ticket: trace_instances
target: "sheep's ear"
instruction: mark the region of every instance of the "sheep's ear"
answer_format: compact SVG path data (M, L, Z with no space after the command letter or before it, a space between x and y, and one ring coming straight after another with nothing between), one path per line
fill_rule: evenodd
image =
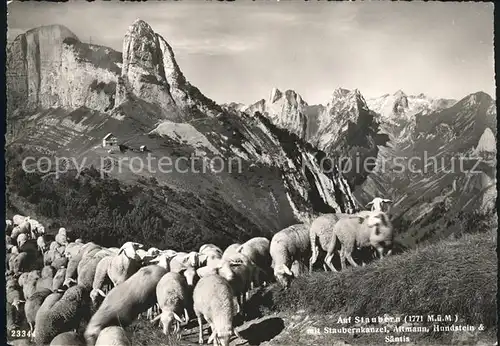
M393 201L389 199L382 199L382 202L387 203L393 203Z
M365 207L368 207L372 205L373 203L373 201L371 201L365 205L367 206Z
M291 276L293 276L293 274L289 268L285 265L283 265L283 270L284 274Z
M19 300L18 303L25 303L25 300Z

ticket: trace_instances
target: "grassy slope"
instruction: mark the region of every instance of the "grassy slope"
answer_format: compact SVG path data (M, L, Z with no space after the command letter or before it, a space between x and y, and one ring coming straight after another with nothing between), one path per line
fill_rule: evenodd
M292 285L290 290L277 292L273 298L278 308L286 314L292 313L301 308L308 314L340 314L344 316L357 316L374 317L386 314L393 316L405 314L421 315L425 317L429 314L458 314L460 319L457 324L468 324L477 326L482 323L487 329L479 338L493 338L496 334L496 303L497 281L496 228L485 233L472 235L468 234L457 240L441 242L397 256L390 257L365 267L360 267L336 274L328 273L317 273L297 279ZM412 341L418 340L419 344L437 342L450 343L455 336L451 333L435 334L411 334ZM342 335L346 341L357 344L364 343L384 343L382 336L360 334L359 339L351 340ZM325 318L316 320L315 327L342 327L336 324L336 315L329 320ZM451 323L440 323L447 326Z

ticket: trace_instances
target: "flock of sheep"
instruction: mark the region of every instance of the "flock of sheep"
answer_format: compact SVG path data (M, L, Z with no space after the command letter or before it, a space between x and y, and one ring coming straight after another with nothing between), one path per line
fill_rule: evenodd
M128 327L136 318L147 318L154 324L161 322L163 334L181 338L181 328L189 322L190 315L198 320L200 345L204 342L202 324L205 318L212 331L207 343L227 346L232 335L241 338L233 326L233 318L237 315L245 316L250 292L253 288L276 281L287 289L293 278L301 274L300 266L308 266L311 272L320 253L324 253L323 269L337 271L331 262L336 252L340 255L342 270L348 261L353 266L358 266L351 255L356 249L373 248L379 255L390 254L393 240L392 226L386 213L382 211L382 205L389 201L375 198L371 210L352 214L322 214L311 223L292 225L275 234L270 241L263 237L253 238L242 244L232 244L223 251L214 244L203 244L199 250L188 253L154 248L144 249L143 245L129 241L118 248L106 248L92 242L84 243L80 238L70 242L73 237L62 227L55 237L48 236L40 222L18 214L6 222L7 266L7 331L19 327L19 320L29 324L31 338L37 345L131 345L123 328ZM85 328L83 335L78 331L82 321Z

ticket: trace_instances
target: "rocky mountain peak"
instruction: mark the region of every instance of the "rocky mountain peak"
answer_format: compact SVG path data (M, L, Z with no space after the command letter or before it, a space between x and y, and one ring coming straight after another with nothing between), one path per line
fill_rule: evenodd
M496 153L496 140L495 136L490 128L487 127L484 131L479 140L477 145L476 150L479 153Z
M118 104L122 103L134 96L150 103L154 104L160 108L164 118L176 121L178 120L209 115L214 116L223 110L211 100L206 97L196 88L187 82L176 61L172 48L162 36L154 32L150 25L138 18L128 29L123 42L123 62L121 76L118 85L115 99Z

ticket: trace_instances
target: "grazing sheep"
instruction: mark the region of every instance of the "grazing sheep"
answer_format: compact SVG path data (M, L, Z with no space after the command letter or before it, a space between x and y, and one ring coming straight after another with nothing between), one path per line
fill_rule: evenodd
M35 313L35 317L34 324L32 321L32 324L34 327L32 334L32 337L36 340L37 333L36 324L37 324L39 320L46 320L48 314L50 314L51 310L56 302L60 300L60 299L63 295L63 293L57 292L50 294L44 299L42 303L38 309Z
M222 257L221 256L222 260L229 260L235 256L237 256L238 250L241 246L242 244L239 243L235 243L230 245L224 250Z
M52 289L53 285L53 279L55 274L55 270L53 267L49 266L45 266L42 270L41 274L41 278L37 280L36 285L36 292L45 288L48 289Z
M37 239L37 244L39 249L42 254L49 249L48 248L47 243L44 236L42 235L40 235Z
M69 332L65 332L58 335L51 341L50 346L86 346L84 339L74 331L67 331ZM108 344L108 346L112 345L113 344Z
M218 246L217 246L213 244L205 244L201 246L198 252L200 255L213 252L217 252L221 254L222 256L223 252Z
M50 265L55 269L58 269L62 267L66 267L68 264L68 259L65 257L57 257L59 258L55 258Z
M41 277L41 275L40 271L36 270L29 272L27 279L24 282L22 286L23 290L23 294L26 300L27 299L28 299L36 292L37 282Z
M84 335L88 346L94 346L98 336L102 329L109 326L118 325L125 327L129 325L139 314L145 311L156 303L156 287L161 278L166 274L166 270L160 266L154 265L150 265L139 270L124 282L117 285L107 294L99 308L92 317L85 331Z
M12 230L14 226L12 221L10 220L6 220L5 232L8 236Z
M125 330L121 327L117 326L110 326L105 328L100 332L96 342L95 346L132 346L132 345L126 334Z
M176 272L178 273L182 271L190 266L194 267L195 269L199 267L199 256L197 252L192 252L188 253L182 252L178 252L175 256L171 258L169 263L170 271Z
M56 241L52 241L49 245L49 250L53 250L55 251L59 246L59 245Z
M366 207L370 207L371 205L371 211L380 211L387 212L387 208L383 206L385 206L385 204L389 204L393 202L389 199L384 199L377 197L375 197L372 201L367 204Z
M65 257L69 258L76 257L80 250L85 244L81 243L71 242L73 243L68 243L65 248L64 255ZM52 244L55 244L54 249L58 247L60 245L56 242L54 242L50 245L52 246Z
M336 223L333 227L331 241L327 250L327 254L324 261L332 271L336 271L332 263L333 255L338 239L340 244L340 250L341 268L345 270L346 260L353 266L359 266L351 256L355 248L364 248L372 246L376 249L382 259L385 249L389 249L388 255L392 248L394 236L392 225L387 214L380 211L374 211L367 214L356 214L348 218L343 218Z
M117 255L113 256L110 264L108 268L108 275L114 286L116 286L126 280L139 270L142 261L140 257L137 255L136 250L141 248L144 246L138 243L132 242L126 242L120 249Z
M8 304L12 305L18 312L20 309L20 305L26 301L23 298L23 294L21 290L21 288L15 279L11 279L7 281L6 286L6 298L7 304Z
M79 266L78 273L77 283L82 286L88 289L89 291L93 289L93 284L98 265L103 258L111 257L109 253L101 251L98 252L88 260L82 259Z
M28 221L24 221L23 223L17 226L12 230L11 234L11 238L13 239L17 239L17 237L21 234L30 234L31 232L31 226L29 222Z
M271 269L272 259L270 253L270 242L267 238L261 237L256 237L249 240L242 245L237 249L237 252L242 254L249 258L257 267L254 273L254 277L251 284L260 285L262 280L268 282L272 277L272 273ZM264 274L262 278L262 274Z
M60 246L64 246L68 244L69 243L66 235L64 234L57 234L55 237L55 242Z
M189 316L187 310L187 303L189 299L189 290L188 285L184 276L178 273L169 272L165 274L158 283L156 289L156 295L159 306L162 312L151 322L154 323L160 319L163 326L163 332L165 335L169 335L173 326L174 320L178 322L174 327L174 333L179 332L181 325L187 324L189 320ZM184 311L184 321L178 316Z
M199 265L202 266L213 266L217 265L220 259L222 258L223 252L220 248L212 244L205 244L200 247L199 256Z
M350 214L332 213L324 214L315 219L310 225L309 234L312 255L309 261L309 271L312 272L314 264L316 263L319 256L320 252L326 253L331 239L332 234L332 230L337 221L344 217L350 217ZM326 264L323 264L324 270L327 271L327 267Z
M12 220L14 226L15 224L16 226L22 224L25 220L29 218L29 217L24 216L17 214L15 215L14 216Z
M36 291L31 297L26 300L24 308L26 319L30 327L30 332L33 333L36 320L36 315L38 311L47 297L53 293L50 289L42 289Z
M228 346L230 336L234 333L239 339L240 337L233 326L233 318L236 313L236 309L234 302L233 292L227 280L218 275L209 275L200 279L194 290L193 295L194 311L198 319L199 333L199 343L203 345L203 339L202 316L209 323L212 333L208 341L210 343L213 338L215 344L220 343L224 346Z
M90 314L88 292L85 288L77 285L69 288L64 293L61 298L54 303L44 314L40 313L41 309L37 312L35 327L35 342L38 344L44 344L48 343L59 334L65 332L77 329L82 319L87 319Z
M54 276L52 286L52 291L54 291L54 292L63 287L64 279L65 281L66 268L62 267L63 268L59 268Z
M81 247L76 256L70 258L68 263L64 285L65 286L69 287L72 283L76 283L76 279L77 271L78 266L83 257L89 252L97 248L101 247L94 243L87 243Z
M247 298L247 294L251 287L251 283L254 277L254 273L256 269L256 265L252 260L240 253L236 253L230 260L223 260L216 270L218 274L226 279L230 285L239 305L238 308L244 309Z
M307 263L311 253L309 234L309 225L305 224L295 224L284 229L276 233L271 240L270 248L270 252L272 259L272 267L274 270L275 277L280 284L286 288L288 288L293 277L293 273L290 269L292 264L295 260L299 261L303 263Z
M29 271L33 266L33 258L29 254L25 252L20 252L22 253L16 254L9 259L9 270L15 274L17 273Z
M16 240L18 248L20 248L26 243L28 239L28 235L24 233L20 233Z
M106 256L100 260L96 267L96 268L92 285L92 289L90 293L90 297L93 304L96 304L98 296L100 295L105 298L105 292L102 290L107 281L111 282L107 274L108 268L111 262L112 256Z

